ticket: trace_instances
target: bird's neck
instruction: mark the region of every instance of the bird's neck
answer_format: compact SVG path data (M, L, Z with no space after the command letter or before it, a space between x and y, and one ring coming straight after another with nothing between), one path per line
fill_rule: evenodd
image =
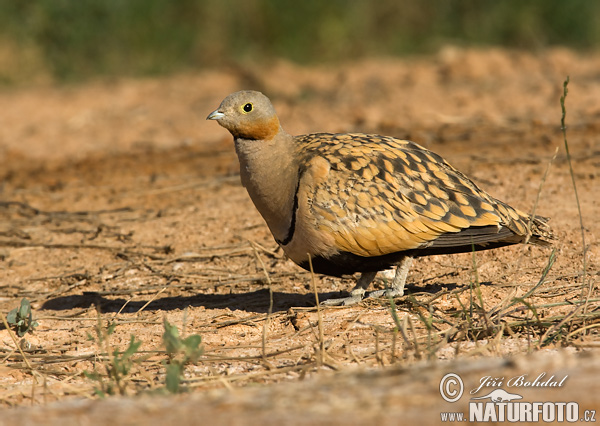
M292 221L295 195L298 183L298 165L296 157L294 140L292 136L281 130L275 138L268 140L257 140L235 139L235 147L240 163L240 173L242 183L246 188L254 204L266 222L276 240L283 241L288 237Z

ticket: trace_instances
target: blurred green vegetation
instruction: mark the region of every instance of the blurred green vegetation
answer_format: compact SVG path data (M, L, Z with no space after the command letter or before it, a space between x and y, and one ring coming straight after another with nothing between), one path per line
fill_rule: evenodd
M524 49L537 49L555 45L584 49L597 48L600 42L600 2L589 0L376 0L303 0L294 2L279 0L0 0L0 78L6 82L33 77L42 72L54 80L69 81L104 75L142 75L166 73L176 70L222 65L231 61L261 61L279 57L302 63L334 62L369 56L390 56L432 52L445 44L473 46L499 45Z

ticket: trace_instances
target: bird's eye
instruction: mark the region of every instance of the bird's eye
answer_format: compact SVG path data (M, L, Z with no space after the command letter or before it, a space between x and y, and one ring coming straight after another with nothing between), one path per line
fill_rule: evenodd
M245 103L247 104L243 105L242 110L244 113L248 113L252 111L253 110L253 106L252 103Z

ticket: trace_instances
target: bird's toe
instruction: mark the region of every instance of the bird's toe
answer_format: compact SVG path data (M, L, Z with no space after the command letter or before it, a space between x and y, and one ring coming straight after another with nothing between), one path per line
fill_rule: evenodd
M322 302L321 305L328 306L349 306L354 305L360 302L364 299L365 295L365 290L362 288L354 288L348 297L342 298L336 298L328 299Z
M368 298L376 298L387 297L385 298L394 297L401 297L405 294L403 289L398 289L390 288L388 289L378 290L370 292L365 296Z

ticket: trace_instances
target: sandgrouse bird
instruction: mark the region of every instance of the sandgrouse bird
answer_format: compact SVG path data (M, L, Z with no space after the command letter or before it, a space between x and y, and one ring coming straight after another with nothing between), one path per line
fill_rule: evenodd
M386 136L355 133L343 134L321 133L293 136L284 131L269 99L259 91L241 91L229 95L206 119L215 120L233 135L240 164L241 180L277 242L291 260L309 271L309 256L315 272L335 276L362 273L349 297L326 300L324 304L351 304L361 301L378 271L397 266L391 286L385 290L369 293L368 296L402 296L408 271L414 257L485 250L523 242L547 246L553 237L545 218L530 216L490 196L438 155L413 142Z

